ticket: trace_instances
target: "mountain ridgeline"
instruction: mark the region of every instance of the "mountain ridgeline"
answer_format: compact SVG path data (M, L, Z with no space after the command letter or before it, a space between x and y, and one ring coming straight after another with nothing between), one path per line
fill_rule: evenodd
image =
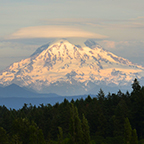
M144 67L133 63L126 59L119 57L112 53L104 49L98 44L92 40L88 40L84 42L79 44L72 43L66 40L59 40L54 42L50 42L47 44L39 48L28 58L14 63L0 73L0 84L4 86L10 85L10 84L14 83L22 87L27 87L33 89L38 92L47 93L57 93L55 94L66 96L88 94L95 94L99 88L108 87L109 90L116 87L121 89L125 88L127 91L127 86L131 84L134 78L144 78Z
M144 144L144 112L143 114L144 107L144 87L139 85L139 83L136 78L132 85L132 91L130 94L129 92L123 93L119 90L116 95L114 92L113 94L109 93L106 97L102 89L93 99L89 94L85 99L81 98L74 101L73 98L70 102L65 98L62 103L55 103L53 106L49 103L45 104L41 104L37 107L30 104L29 105L25 103L22 108L18 110L12 109L8 109L4 106L0 106L0 143L7 144L46 144Z

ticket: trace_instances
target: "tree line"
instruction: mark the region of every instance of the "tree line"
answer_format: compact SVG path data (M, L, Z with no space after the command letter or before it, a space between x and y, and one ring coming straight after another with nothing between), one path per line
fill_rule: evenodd
M0 106L0 144L117 144L144 144L144 87L140 85L136 78L132 85L132 93L127 92L123 94L120 90L116 93L109 93L106 97L104 93L101 88L96 97L91 98L89 94L85 99L82 98L75 101L73 99L69 102L66 98L62 103L57 103L53 106L49 104L45 105L41 104L37 107L30 104L25 104L22 108L18 110L12 109L8 109L4 106Z

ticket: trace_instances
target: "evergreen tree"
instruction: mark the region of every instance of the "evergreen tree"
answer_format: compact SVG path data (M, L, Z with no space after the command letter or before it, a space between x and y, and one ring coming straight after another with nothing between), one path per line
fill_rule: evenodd
M61 127L58 127L59 132L58 137L58 144L63 144L63 131Z
M128 118L125 119L124 128L124 144L131 144L132 134L132 129Z
M38 128L36 124L33 122L29 127L29 144L45 144L45 142L42 130Z
M82 144L83 134L81 125L81 121L79 117L77 108L71 103L71 107L70 114L71 112L70 125L70 143L73 144Z
M81 124L81 121L78 114L78 110L75 106L75 114L76 112L75 119L75 131L76 129L75 134L76 132L75 138L76 142L75 140L76 143L74 144L82 144L83 142L82 143L83 135Z
M25 119L17 119L13 122L11 132L13 136L13 141L18 142L16 141L21 142L24 144L44 144L45 142L43 135L42 130L38 128L37 124L34 122L32 120L31 124L27 118Z
M131 144L138 144L138 139L136 129L133 129L132 132Z
M83 113L82 125L83 135L83 144L89 144L90 142L90 134L88 122Z
M123 126L125 122L125 117L128 117L128 109L126 103L123 99L121 99L115 109L115 113L113 114L116 114L112 117L113 123L113 135L116 136L123 136L124 127Z
M5 130L1 127L0 128L0 144L7 144L8 142L8 138Z
M101 88L98 94L98 98L100 102L104 100L105 96L105 95L102 89Z
M22 144L22 142L20 140L19 136L17 134L13 134L15 135L12 135L10 144Z
M135 79L132 85L133 90L132 93L136 93L140 91L141 90L141 86L140 86L138 81L135 77Z

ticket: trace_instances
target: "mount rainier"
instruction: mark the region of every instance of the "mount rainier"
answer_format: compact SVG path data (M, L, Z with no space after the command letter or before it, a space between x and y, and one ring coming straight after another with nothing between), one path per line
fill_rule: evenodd
M0 73L0 84L6 86L14 83L22 87L26 87L31 88L39 92L55 93L61 95L77 95L89 93L93 93L92 89L93 91L97 86L103 85L112 87L116 87L116 86L120 87L124 86L125 87L133 81L135 77L140 78L144 77L144 67L133 63L126 59L119 57L112 53L104 49L93 40L86 40L83 44L77 45L73 44L66 40L61 39L55 42L51 42L37 49L30 57L14 63Z

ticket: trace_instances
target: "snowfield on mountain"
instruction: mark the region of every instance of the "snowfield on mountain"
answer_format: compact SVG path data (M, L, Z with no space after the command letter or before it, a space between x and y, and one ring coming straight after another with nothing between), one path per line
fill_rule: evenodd
M144 67L140 66L141 65L134 64L128 60L117 56L110 52L104 49L94 41L90 40L85 41L82 45L77 45L73 44L66 40L61 39L55 42L50 42L46 45L39 48L28 58L14 63L0 73L0 84L5 86L9 85L13 83L17 84L23 87L23 86L31 88L39 92L56 93L60 95L75 95L84 94L87 92L91 93L91 89L95 88L95 86L102 84L110 86L110 85L119 86L125 86L132 82L137 76L139 78L144 77Z

